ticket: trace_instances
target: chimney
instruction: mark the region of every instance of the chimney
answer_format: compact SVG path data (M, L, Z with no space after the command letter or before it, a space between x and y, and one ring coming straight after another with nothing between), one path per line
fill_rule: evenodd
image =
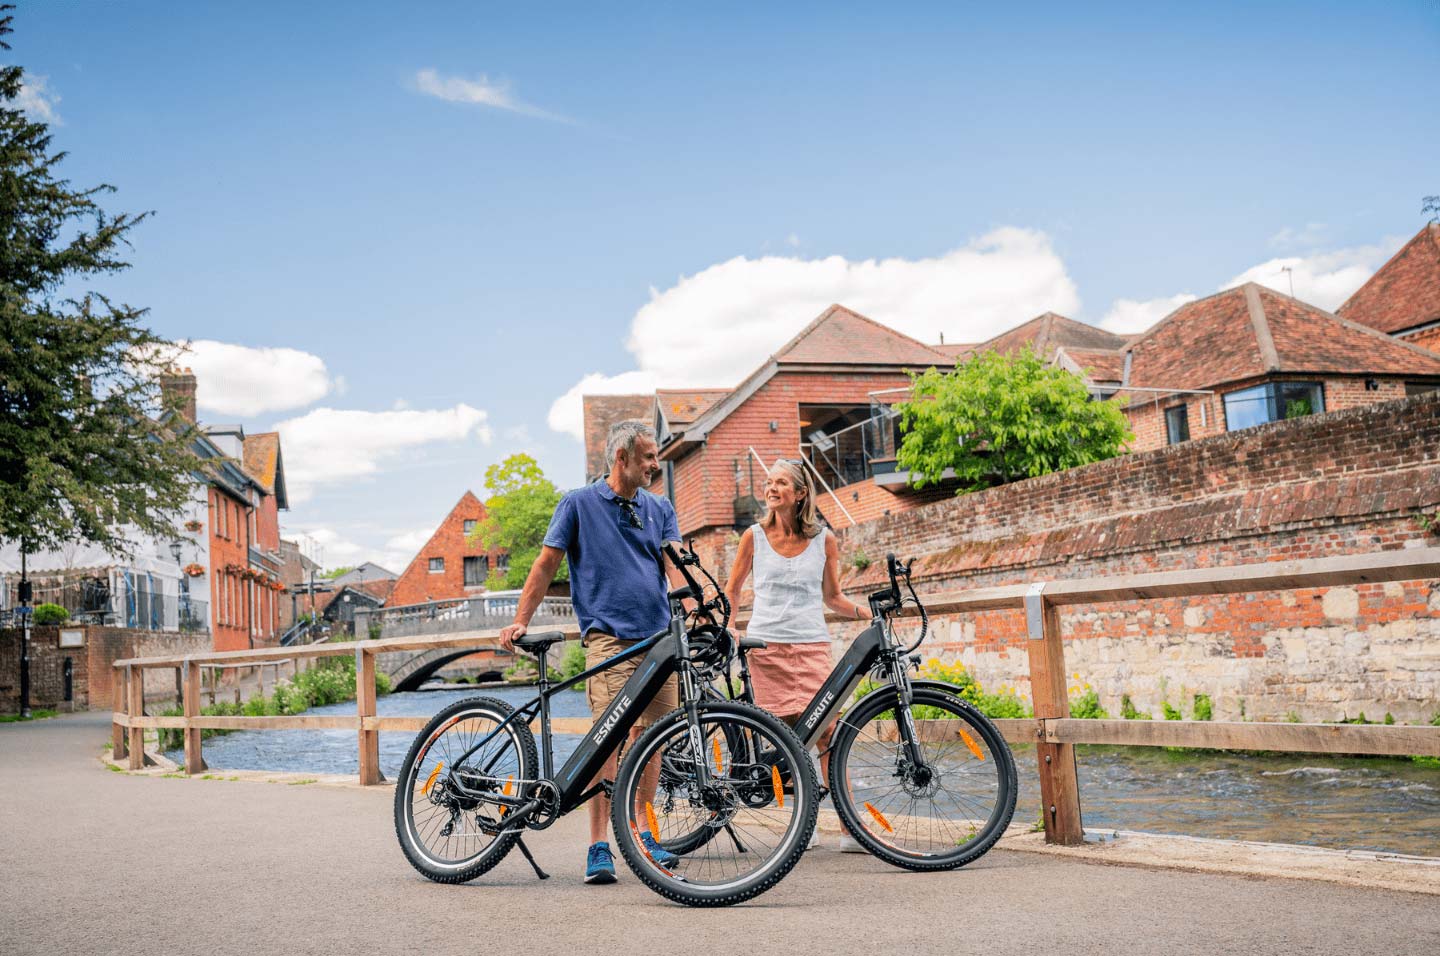
M196 378L191 369L187 367L182 369L173 369L160 375L159 382L163 400L167 407L172 407L191 424L195 424L197 420L196 395L197 385Z

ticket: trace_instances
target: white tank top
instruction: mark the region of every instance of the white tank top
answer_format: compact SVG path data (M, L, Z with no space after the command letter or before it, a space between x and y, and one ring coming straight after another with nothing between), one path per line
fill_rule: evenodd
M763 528L757 524L752 526L754 601L747 634L770 642L781 643L827 642L831 639L824 620L823 597L823 575L826 558L825 536L830 532L825 528L809 541L804 551L790 559L776 552L770 544Z

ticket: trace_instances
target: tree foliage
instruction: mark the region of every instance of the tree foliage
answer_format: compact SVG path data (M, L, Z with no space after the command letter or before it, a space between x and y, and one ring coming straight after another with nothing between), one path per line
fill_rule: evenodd
M904 437L897 456L899 465L911 472L916 487L940 481L945 470L952 468L963 492L1074 467L1116 456L1133 437L1124 414L1114 402L1092 400L1082 380L1061 368L1050 368L1029 346L1011 357L991 351L980 352L951 371L928 370L912 374L912 400L899 406Z
M157 379L175 349L140 324L147 310L115 303L89 286L93 281L129 267L120 257L130 232L146 215L109 214L97 200L114 189L107 185L78 189L56 175L65 153L52 151L48 126L29 118L20 106L24 71L19 65L0 68L0 539L19 541L24 550L33 551L75 541L95 542L118 552L127 549L126 528L162 538L172 536L198 460L188 451L190 436L182 418L164 415ZM11 33L10 5L0 7L0 39Z
M505 549L510 557L507 572L494 571L487 583L492 589L514 589L522 587L533 563L539 555L548 525L562 495L531 456L519 453L487 468L484 485L490 496L485 502L487 518L478 524L470 540L480 541L487 550ZM568 580L568 568L562 563L555 580Z

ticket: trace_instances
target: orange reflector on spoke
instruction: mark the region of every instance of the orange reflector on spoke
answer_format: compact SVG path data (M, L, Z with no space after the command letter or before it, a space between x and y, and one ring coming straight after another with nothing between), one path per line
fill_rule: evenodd
M723 774L723 765L721 744L719 738L715 736L712 740L715 770L717 774Z
M864 807L881 827L888 833L894 833L893 828L883 814L870 802L866 801Z
M443 762L439 762L432 771L422 789L422 794L427 796L443 766Z
M777 805L778 808L784 808L783 785L781 775L777 765L772 765L772 782Z
M502 789L502 794L506 796L510 795L512 791L514 776L510 775Z
M963 729L959 729L958 733L961 738L967 747L977 759L984 760L984 755L974 739Z
M646 819L653 839L658 840L660 835L660 831L656 815L652 803L648 802L645 805Z

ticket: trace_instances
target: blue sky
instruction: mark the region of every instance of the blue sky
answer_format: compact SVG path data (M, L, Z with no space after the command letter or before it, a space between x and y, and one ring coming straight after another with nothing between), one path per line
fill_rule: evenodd
M264 430L284 422L287 461L301 491L284 525L327 541L326 563L406 558L467 487L482 493L483 467L518 449L532 452L562 486L582 477L572 406L556 400L583 390L732 384L835 297L920 338L973 342L1049 308L1111 328L1140 329L1183 301L1248 276L1333 308L1421 224L1420 196L1440 192L1434 91L1440 88L1440 8L1436 4L978 5L573 5L314 3L187 4L157 0L21 2L10 57L30 72L32 112L49 113L75 183L113 182L112 209L156 211L135 234L134 269L100 288L152 311L153 328L170 337L284 353L197 346L204 418Z

